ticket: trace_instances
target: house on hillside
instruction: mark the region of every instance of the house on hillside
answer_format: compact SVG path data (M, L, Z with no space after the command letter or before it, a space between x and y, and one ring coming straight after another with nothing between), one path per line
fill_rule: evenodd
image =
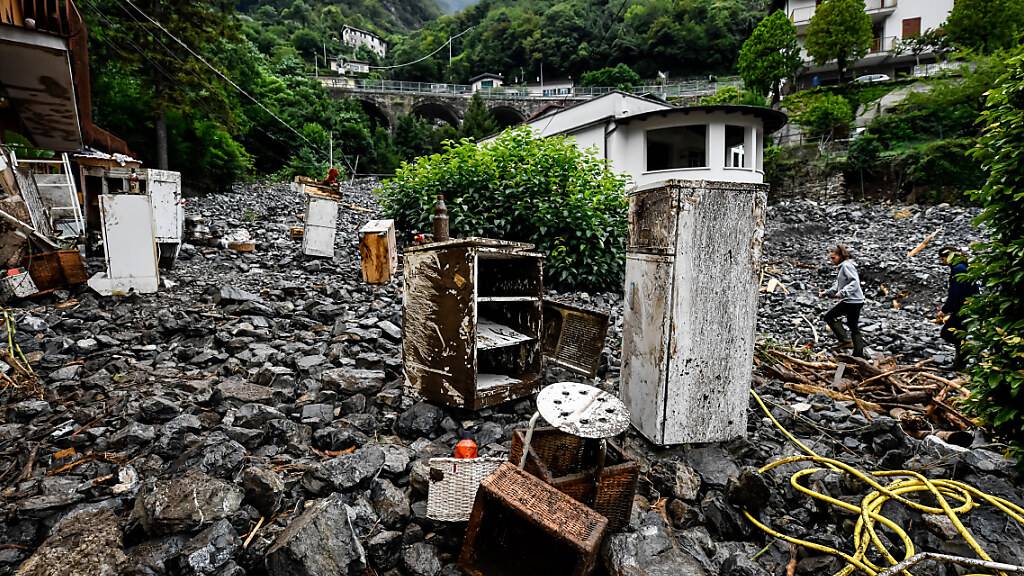
M533 96L554 97L573 95L575 86L574 81L570 78L560 79L548 80L543 82L527 83L526 88L528 93Z
M670 179L705 180L756 183L763 183L763 149L768 136L782 127L787 119L783 113L765 108L745 106L709 106L675 107L661 100L614 92L564 108L549 108L547 112L533 117L526 123L538 137L565 136L572 138L578 147L608 161L612 168L629 176L634 184L641 186ZM480 141L484 143L494 139L495 135Z
M329 68L341 76L357 76L369 74L370 68L370 63L356 60L350 60L343 58L333 58L329 60Z
M484 73L468 79L473 93L483 90L491 90L503 86L503 77L499 75L491 73Z
M357 49L363 45L383 59L385 57L387 49L387 44L381 37L371 32L359 29L351 26L345 25L342 30L342 41L344 45Z
M944 24L954 4L954 0L865 0L865 10L872 19L874 40L868 55L854 64L855 75L885 74L892 78L911 74L918 61L925 63L934 61L936 56L928 51L916 56L908 52L898 53L899 42L939 27ZM811 21L821 0L786 0L784 10L795 26L802 45ZM838 78L837 66L833 63L825 66L816 66L807 54L803 52L805 67L797 80L797 87L802 88L833 82Z

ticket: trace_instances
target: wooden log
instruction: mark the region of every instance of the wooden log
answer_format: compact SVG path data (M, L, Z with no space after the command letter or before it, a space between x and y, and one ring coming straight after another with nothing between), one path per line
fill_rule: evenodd
M829 397L835 400L855 402L861 408L875 412L882 412L882 408L879 404L859 399L848 394L844 394L827 388L811 385L807 385L795 383L786 383L784 388L804 394L821 394Z

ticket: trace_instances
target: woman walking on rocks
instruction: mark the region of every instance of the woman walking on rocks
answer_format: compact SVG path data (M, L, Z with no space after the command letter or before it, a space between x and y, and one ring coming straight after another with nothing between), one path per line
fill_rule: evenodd
M841 300L824 315L824 320L839 341L838 348L853 346L853 356L865 358L864 344L859 325L859 316L865 300L855 262L851 258L849 251L844 245L840 244L832 249L829 255L831 262L838 267L836 280L828 290L820 292L819 296L829 296ZM844 315L849 331L843 327L841 319Z

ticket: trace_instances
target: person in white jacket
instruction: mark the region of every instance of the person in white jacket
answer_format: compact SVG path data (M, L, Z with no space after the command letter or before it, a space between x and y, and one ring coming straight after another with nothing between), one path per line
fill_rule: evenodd
M864 350L865 346L859 325L859 317L865 300L855 262L851 258L849 250L840 243L829 254L831 262L838 267L836 280L829 289L820 292L819 296L827 296L841 300L824 315L824 320L839 341L838 348L853 346L853 356L866 358ZM841 317L845 317L849 332L842 324Z

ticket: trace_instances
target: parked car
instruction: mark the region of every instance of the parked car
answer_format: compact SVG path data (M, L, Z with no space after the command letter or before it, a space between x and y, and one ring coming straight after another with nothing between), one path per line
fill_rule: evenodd
M890 81L891 79L888 75L882 74L871 74L865 75L855 78L854 82L859 83L873 83Z

